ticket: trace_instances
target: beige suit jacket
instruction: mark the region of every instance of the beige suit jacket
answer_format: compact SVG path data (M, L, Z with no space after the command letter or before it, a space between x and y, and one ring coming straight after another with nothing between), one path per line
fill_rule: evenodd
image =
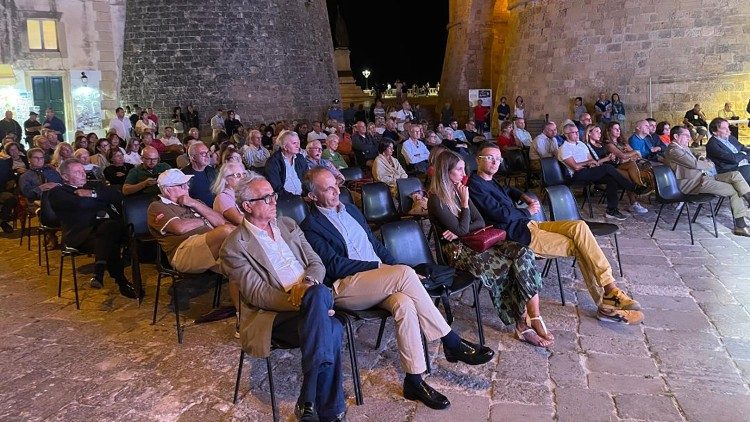
M278 312L289 312L298 311L288 303L289 294L285 292L273 269L273 265L265 254L261 245L246 225L242 224L227 237L220 250L220 260L223 273L227 275L231 283L236 283L239 287L241 298L240 336L242 349L254 357L266 357L270 354L273 323ZM321 281L325 278L325 268L320 259L307 242L302 231L292 219L282 216L277 222L282 237L289 246L292 252L305 270L305 275Z
M668 146L665 156L665 160L669 166L674 171L680 191L687 194L698 192L704 183L705 178L709 177L704 174L704 171L712 167L713 163L708 160L699 160L689 149L679 146L673 142Z

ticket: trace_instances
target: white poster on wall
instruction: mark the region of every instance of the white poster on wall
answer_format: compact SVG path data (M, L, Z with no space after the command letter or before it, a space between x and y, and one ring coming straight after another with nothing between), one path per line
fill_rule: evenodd
M103 136L102 125L103 125L102 118L100 83L101 77L101 71L75 69L70 71L71 89L71 94L73 102L75 129L85 132L96 132Z

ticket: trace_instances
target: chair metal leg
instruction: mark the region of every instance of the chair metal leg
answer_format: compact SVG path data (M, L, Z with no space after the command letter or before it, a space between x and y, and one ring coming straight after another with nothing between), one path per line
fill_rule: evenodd
M244 350L241 350L238 367L237 374L236 382L234 392L233 400L233 404L237 403L238 392L241 379L243 365L244 357L245 353Z
M546 278L550 270L551 266L551 259L546 259L542 270L541 275L543 278Z
M559 264L557 258L554 258L554 263L556 268L556 272L557 276L560 295L562 306L566 305L564 293L561 278L561 276L559 268Z
M703 205L701 202L697 207L695 211L692 219L692 223L695 223L698 217L701 210L702 210Z
M586 190L586 197L587 199L589 212L590 218L593 218L593 209L592 202L590 196L590 190L588 187Z
M73 277L76 307L79 311L80 309L79 296L78 292L77 275L77 270L75 260L75 254L71 254L71 258Z
M61 290L63 273L64 265L64 260L65 254L62 250L61 252L60 261L59 271L58 288L57 296L61 298Z
M719 197L714 212L717 216L719 212L722 205L723 205L725 198L726 197Z
M476 306L475 311L477 323L478 333L480 344L482 346L484 346L485 342L481 312L481 306ZM478 305L479 297L479 292L477 287L477 283L472 283L472 291L474 296L474 300Z
M375 348L378 349L380 348L383 335L385 327L386 319L385 317L381 319L381 323L379 329L378 335L376 343Z
M154 309L153 314L152 325L156 324L156 319L159 301L159 297L160 287L162 279L162 274L160 273L157 278L157 282L155 296Z
M41 232L42 232L41 228L38 228L37 233L37 238L38 246L37 244L38 260L38 266L41 266L41 247L42 249L41 240ZM46 250L46 246L45 244L45 248Z
M279 420L278 415L273 378L272 371L272 366L270 356L265 359L266 361L268 378L272 409L272 413L273 421L276 422Z
M342 317L346 332L352 375L355 397L355 401L357 405L362 405L364 401L362 392L361 381L359 375L358 362L356 354L356 348L354 340L354 331L352 326L351 319L345 315Z
M683 211L684 211L688 204L686 201L683 206L684 207L681 207L676 218L672 228L671 230L674 231L681 217ZM688 218L690 218L689 215Z
M221 292L223 277L220 275L217 276L216 286L214 291L213 306L214 308L218 308L220 304L221 298Z
M50 274L49 252L49 250L46 242L45 240L44 247L46 273L48 277ZM54 232L52 232L52 235L54 235Z
M666 204L662 203L657 214L657 218L656 219L650 235L650 236L652 239L656 228L661 214L665 205Z
M718 234L716 222L716 212L715 212L711 202L710 200L709 204L709 208L711 212L711 216L714 230L715 236L715 238L718 238Z
M614 233L614 241L616 249L616 252L618 264L620 275L622 278L624 275L621 260L619 246L618 240L617 233Z
M173 300L174 310L176 321L176 327L178 343L182 345L183 336L183 332L182 327L180 321L179 304L178 297L178 281L173 279L172 285L173 287Z
M420 331L423 347L426 366L426 372L431 375L431 366L429 358L429 353L426 338L422 332Z
M691 241L691 245L694 245L694 239L692 227L692 223L690 215L689 206L687 202L684 205L685 210L686 210L689 228L690 235Z

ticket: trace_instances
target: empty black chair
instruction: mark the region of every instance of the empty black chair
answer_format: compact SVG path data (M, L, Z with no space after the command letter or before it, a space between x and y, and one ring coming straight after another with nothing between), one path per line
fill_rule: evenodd
M411 209L413 205L413 201L410 195L415 192L420 191L425 191L421 181L416 177L409 177L407 178L397 179L396 183L399 200L400 210L401 214L407 214Z
M360 180L364 178L364 174L362 168L353 166L354 167L349 167L341 169L340 170L346 181L356 181Z
M65 246L64 237L63 238L61 248L60 265L59 269L58 290L57 296L61 298L62 281L64 265L64 257L70 257L71 261L74 289L75 295L76 309L80 309L77 279L77 269L75 259L78 256L82 255L83 253L77 249Z
M569 188L565 185L549 186L546 189L550 207L551 220L555 221L566 220L583 220L589 227L593 235L597 237L613 235L615 245L619 271L622 277L623 273L617 235L619 231L619 226L615 224L610 223L590 222L582 219L575 200Z
M381 230L384 245L394 257L398 263L413 267L419 264L431 264L435 263L427 241L418 222L411 220L405 220L382 225ZM453 320L449 297L470 288L472 289L474 300L478 304L478 296L477 279L467 271L457 270L452 285L428 291L431 297L435 299L436 305L442 302L446 313L446 320L450 326ZM484 345L484 336L480 306L475 306L475 312L480 345ZM435 248L440 248L438 243Z
M527 157L523 149L515 148L505 150L502 154L503 156L503 166L500 173L498 175L498 179L502 179L506 186L510 186L511 179L513 182L515 187L520 187L519 179L524 181L524 190L528 192L529 184L529 170L530 166Z
M564 165L554 157L541 158L542 182L544 187L556 186L561 185L579 186L583 188L582 192L584 197L581 207L588 202L589 214L590 218L593 218L593 210L592 203L590 199L590 183L573 184L565 177L563 171L568 171L563 169Z
M684 209L686 211L691 241L692 246L694 242L691 217L689 208L690 204L698 204L699 208L696 211L696 217L702 204L708 204L713 224L715 237L719 238L715 218L715 211L712 204L713 199L717 197L710 194L685 194L680 191L678 185L676 178L672 170L667 166L653 166L653 170L656 183L656 201L661 204L650 236L653 237L655 231L662 212L665 205L682 202L685 204L680 209L671 230L674 231Z
M339 199L341 203L346 204L355 204L350 190L347 188L342 186L340 189Z
M293 197L277 201L277 217L288 217L293 219L299 225L307 216L309 212L307 205L301 197Z
M139 294L144 290L140 268L140 263L139 246L145 244L152 244L155 240L149 231L147 211L150 204L154 198L149 195L133 195L124 197L122 206L123 212L123 218L126 225L127 235L127 240L131 257L131 261L133 276L133 281ZM139 305L143 300L141 295Z
M390 188L384 183L380 182L375 182L362 185L362 191L363 213L367 222L373 225L379 225L399 219L399 214L396 209L390 192Z

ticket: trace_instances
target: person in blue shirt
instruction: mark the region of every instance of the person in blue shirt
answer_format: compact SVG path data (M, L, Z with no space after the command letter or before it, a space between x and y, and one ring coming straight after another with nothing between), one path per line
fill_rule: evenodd
M639 152L642 158L650 160L655 160L662 151L661 146L654 146L651 142L649 135L650 125L648 121L644 120L641 120L636 123L635 132L628 138L628 143L634 150Z

